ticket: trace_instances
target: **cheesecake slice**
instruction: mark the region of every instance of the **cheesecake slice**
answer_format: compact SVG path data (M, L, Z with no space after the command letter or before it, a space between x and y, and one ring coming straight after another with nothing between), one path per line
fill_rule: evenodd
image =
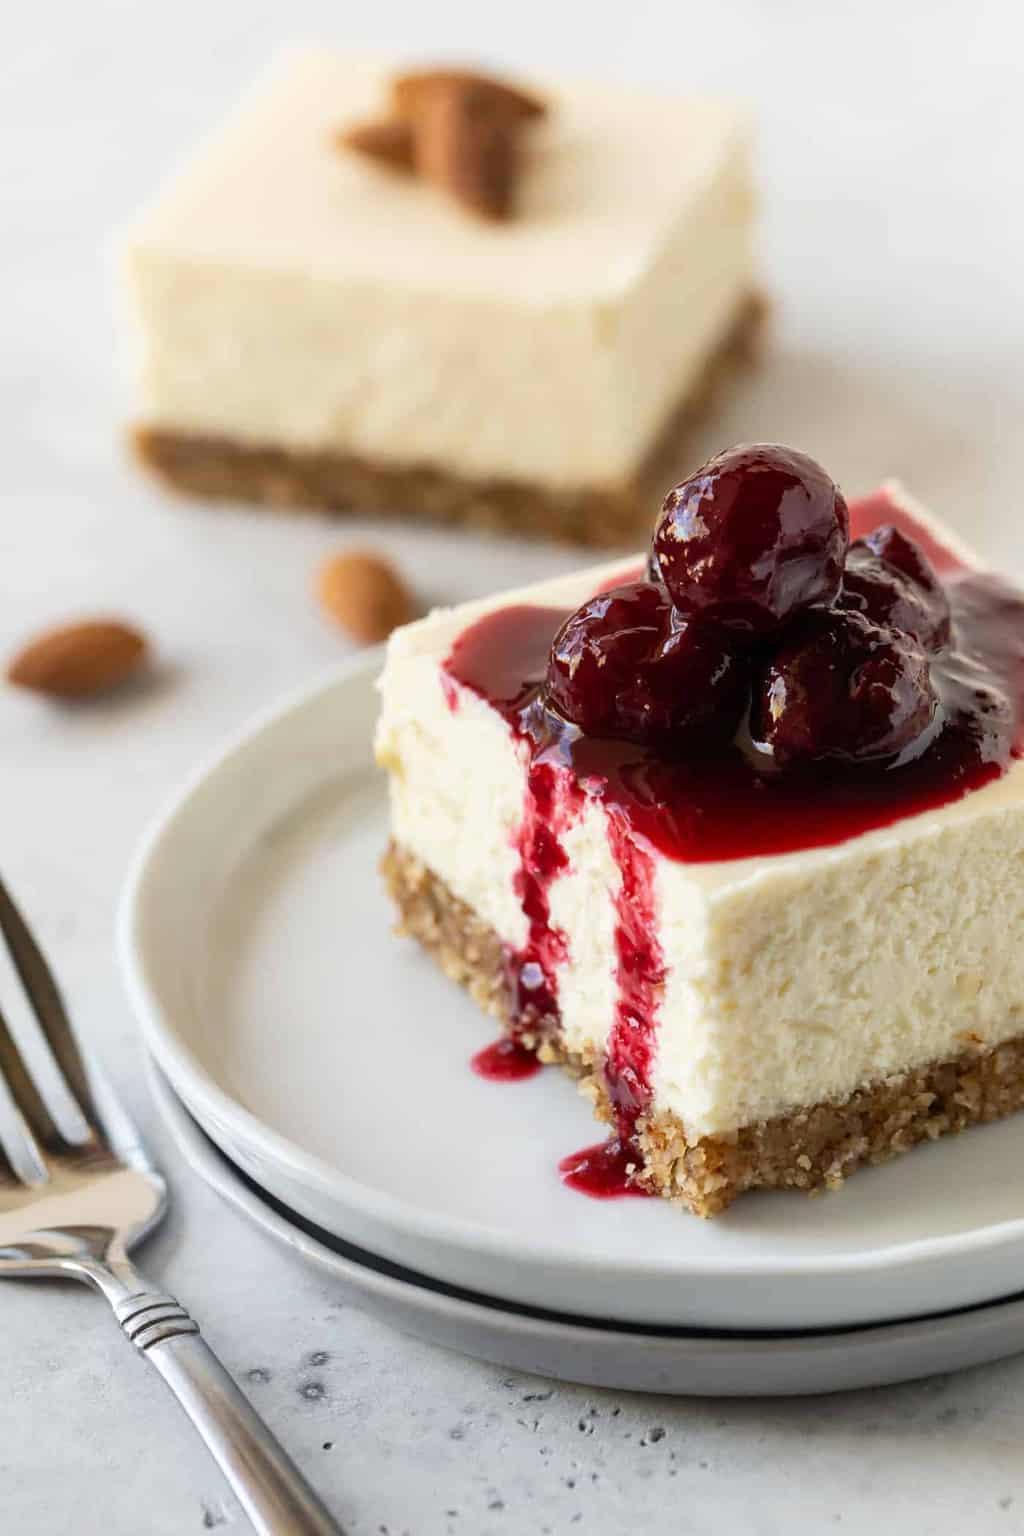
M1024 594L980 566L972 552L893 484L851 506L804 457L758 447L723 456L669 496L648 566L636 557L430 616L392 636L381 681L378 759L389 775L393 837L383 867L404 928L509 1031L519 1047L571 1067L614 1134L603 1150L570 1166L584 1187L612 1176L712 1216L748 1188L833 1186L856 1167L1024 1105Z
M750 132L745 110L733 103L563 82L526 94L459 70L400 75L392 67L319 49L289 53L140 216L125 242L126 322L133 368L135 442L141 459L174 487L197 495L385 514L412 513L440 521L628 547L645 531L653 494L681 472L685 430L727 364L747 353L757 325ZM527 103L526 120L508 126L502 103ZM498 134L508 153L496 159L482 133ZM479 128L464 104L484 102Z

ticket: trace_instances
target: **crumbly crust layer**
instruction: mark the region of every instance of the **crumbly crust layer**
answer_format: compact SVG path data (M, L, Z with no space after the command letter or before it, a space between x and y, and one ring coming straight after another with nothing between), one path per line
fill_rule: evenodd
M934 1063L862 1088L840 1102L824 1102L720 1136L691 1138L676 1114L660 1111L639 1122L637 1141L642 1160L634 1175L646 1188L707 1218L721 1212L741 1193L756 1188L833 1189L860 1166L883 1162L922 1142L1001 1118L1024 1107L1024 1035L988 1049L969 1048L950 1060ZM479 1005L508 1027L510 1012L503 947L497 936L416 857L392 842L382 861L382 874L400 915L400 928L432 954L447 975L467 988ZM579 1079L599 1118L611 1122L612 1113L598 1061L565 1052L556 1041L529 1041L543 1061L564 1063Z
M200 498L251 501L290 511L313 508L334 513L416 516L434 522L493 531L548 537L590 547L621 547L647 534L666 488L691 468L689 438L727 377L754 355L767 307L761 295L747 297L716 353L708 361L695 387L679 402L635 479L617 488L586 487L564 490L505 479L468 479L424 466L398 466L339 453L289 450L139 425L131 432L134 451L141 463L174 489Z

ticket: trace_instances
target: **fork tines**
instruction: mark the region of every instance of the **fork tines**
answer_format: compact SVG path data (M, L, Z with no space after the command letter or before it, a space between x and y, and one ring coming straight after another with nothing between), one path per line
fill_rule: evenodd
M22 1183L41 1183L47 1178L46 1152L55 1153L64 1147L83 1147L92 1140L95 1111L89 1077L75 1038L57 982L17 906L0 879L0 930L38 1028L32 1031L31 1051L23 1051L0 1008L0 1143L11 1173Z

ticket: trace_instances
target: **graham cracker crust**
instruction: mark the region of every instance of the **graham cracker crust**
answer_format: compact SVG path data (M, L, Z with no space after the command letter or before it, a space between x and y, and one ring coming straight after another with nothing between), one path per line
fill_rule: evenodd
M316 509L332 513L410 516L454 526L552 538L583 546L612 548L629 545L648 533L667 488L693 468L688 439L729 377L753 357L768 309L761 294L747 296L714 355L707 362L695 388L680 401L633 480L615 488L582 486L565 491L506 479L469 480L426 466L376 463L358 456L250 445L220 437L206 437L142 424L131 431L131 442L137 459L171 488L195 497L256 502L285 511Z
M753 1189L833 1189L860 1166L884 1162L921 1143L1008 1115L1024 1107L1024 1035L985 1050L967 1050L952 1058L864 1087L840 1102L825 1102L740 1129L730 1135L692 1138L676 1114L661 1111L638 1122L637 1147L640 1159L633 1176L643 1187L706 1218L724 1211L740 1194ZM382 874L400 915L399 929L426 948L449 977L463 985L484 1010L508 1027L510 1014L503 946L497 936L420 861L392 841L383 858ZM527 1040L543 1061L560 1063L577 1077L598 1118L611 1123L613 1117L599 1062L564 1050L557 1040Z

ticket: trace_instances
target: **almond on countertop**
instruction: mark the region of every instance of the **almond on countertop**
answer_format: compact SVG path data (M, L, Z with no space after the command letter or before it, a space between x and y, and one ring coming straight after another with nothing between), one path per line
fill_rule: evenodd
M319 569L316 580L317 595L325 612L354 638L365 644L373 644L385 640L393 629L409 621L414 616L414 605L410 593L395 569L386 559L367 551L352 550L330 557Z
M125 682L141 668L149 650L146 638L138 628L120 621L104 619L80 621L47 629L25 644L8 664L6 676L11 685L61 699L86 698L110 691Z

